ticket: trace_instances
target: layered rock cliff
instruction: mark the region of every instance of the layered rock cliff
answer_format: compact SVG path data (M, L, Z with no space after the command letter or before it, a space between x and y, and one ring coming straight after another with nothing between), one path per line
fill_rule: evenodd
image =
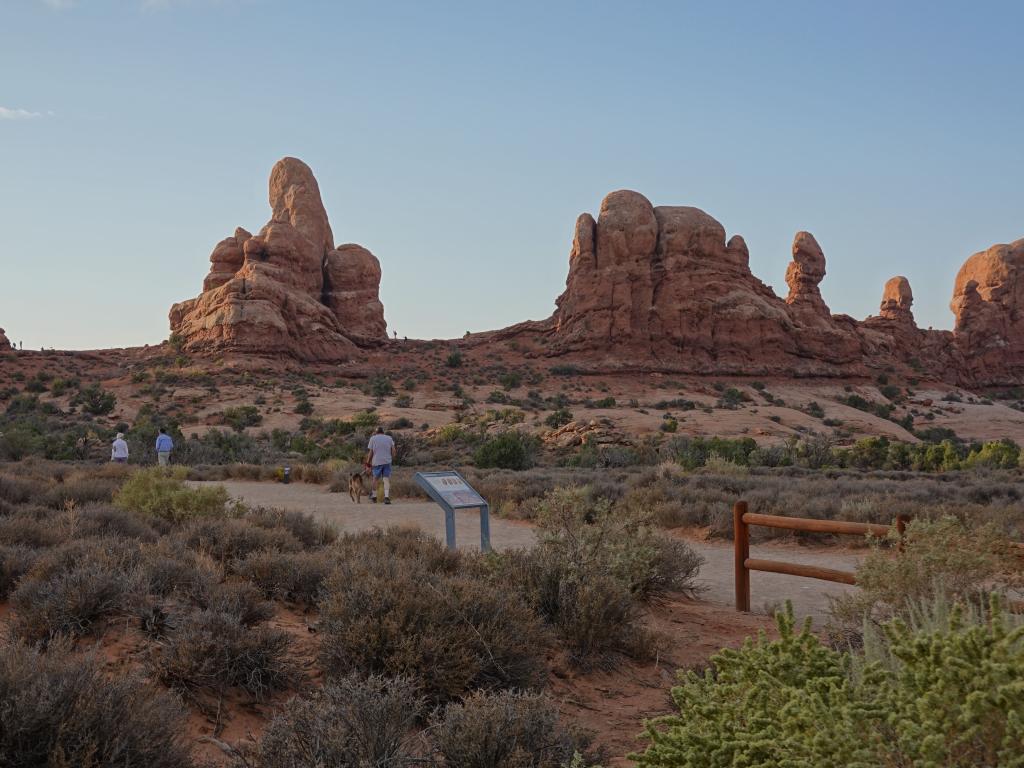
M331 361L346 360L363 347L381 343L386 339L386 326L378 293L381 274L380 264L370 251L356 245L335 245L329 221L321 200L318 184L309 167L296 158L285 158L274 165L269 182L270 221L255 236L238 227L233 235L217 244L210 256L211 266L199 297L173 305L169 314L171 330L192 351L223 350L237 352L286 355L302 360Z

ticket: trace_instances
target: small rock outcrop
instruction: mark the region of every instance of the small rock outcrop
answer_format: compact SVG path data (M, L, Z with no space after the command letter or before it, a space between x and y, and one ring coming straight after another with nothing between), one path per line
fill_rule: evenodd
M819 286L826 274L824 253L813 235L802 230L795 235L792 247L792 260L787 268L785 278L789 291L786 301L787 305L809 310L824 317L831 315L820 293Z
M0 351L5 351L10 350L12 346L5 334L4 328L0 328Z
M309 167L296 158L284 158L273 166L269 183L270 220L255 236L241 228L216 246L210 256L211 266L199 297L173 305L169 315L172 333L181 339L187 349L199 351L219 350L268 354L284 354L301 360L332 361L348 359L361 347L382 343L386 338L386 326L378 293L381 274L379 262L368 250L351 244L336 247L315 177Z

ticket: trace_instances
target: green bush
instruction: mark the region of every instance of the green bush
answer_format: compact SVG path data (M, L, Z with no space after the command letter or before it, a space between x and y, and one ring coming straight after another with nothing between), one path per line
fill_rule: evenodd
M545 418L545 424L552 429L556 429L567 424L573 420L573 414L569 409L563 407L555 410Z
M259 411L255 406L238 406L225 409L222 415L225 423L237 432L241 432L246 428L252 426L256 426L262 423L262 416Z
M73 400L73 404L79 405L88 413L96 416L109 414L116 407L116 397L111 393L104 391L98 383L87 387L80 388Z
M517 431L510 430L487 440L478 447L474 454L474 462L477 467L484 468L500 468L516 470L525 470L532 466L534 457L537 447L537 442L535 438Z
M114 505L141 515L156 517L176 523L198 518L223 515L229 500L227 492L223 486L192 488L183 482L188 472L183 468L176 468L170 471L159 467L135 471L114 495Z
M651 744L644 753L632 756L641 768L678 768L692 765L727 768L734 766L942 766L957 768L1019 764L1024 750L1024 699L1019 690L1024 674L1024 628L1014 628L993 603L987 620L958 607L948 610L937 604L924 607L917 622L891 621L865 654L844 653L827 647L810 630L809 622L797 633L791 607L777 617L780 638L769 641L764 634L737 650L724 650L711 658L712 666L702 674L685 672L671 694L680 713L645 724Z

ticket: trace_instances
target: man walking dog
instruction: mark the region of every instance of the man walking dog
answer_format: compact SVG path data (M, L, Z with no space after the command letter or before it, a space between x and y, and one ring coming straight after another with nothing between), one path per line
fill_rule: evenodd
M364 463L371 466L373 478L375 482L370 494L370 501L375 504L381 494L381 485L383 490L383 504L391 504L390 495L390 481L392 466L395 454L395 442L389 435L385 434L383 426L378 426L376 432L369 440L368 449Z

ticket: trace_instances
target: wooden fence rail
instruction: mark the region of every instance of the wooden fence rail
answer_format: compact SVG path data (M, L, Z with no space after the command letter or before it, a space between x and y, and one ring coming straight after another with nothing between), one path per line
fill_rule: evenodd
M750 611L750 571L764 571L825 580L852 585L856 583L855 573L794 563L750 558L749 543L749 528L753 525L799 531L865 536L870 534L879 537L886 536L890 529L887 525L788 517L750 513L746 501L737 501L733 508L736 609L745 613ZM897 530L901 536L909 519L901 514L895 521Z

